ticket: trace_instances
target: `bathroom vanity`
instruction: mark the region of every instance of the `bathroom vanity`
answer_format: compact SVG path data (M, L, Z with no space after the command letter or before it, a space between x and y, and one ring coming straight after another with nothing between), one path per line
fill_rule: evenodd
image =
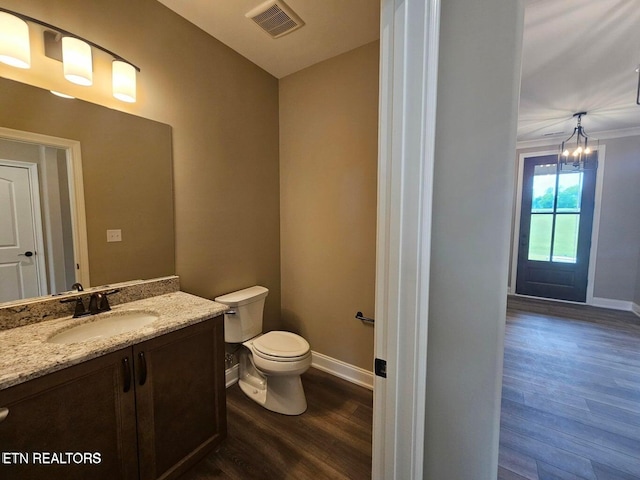
M50 343L51 339L60 333L84 323L97 321L102 314L74 319L64 317L0 331L0 478L131 479L174 478L187 469L215 447L226 435L223 314L226 306L177 291L115 306L107 315L121 315L127 312L152 312L158 316L154 322L126 333L72 343Z

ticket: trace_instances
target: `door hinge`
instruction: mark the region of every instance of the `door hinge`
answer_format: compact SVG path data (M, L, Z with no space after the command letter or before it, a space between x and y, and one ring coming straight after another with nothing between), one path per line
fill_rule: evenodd
M386 378L387 376L387 364L386 360L375 358L374 365L375 371L375 375L380 376L378 377Z

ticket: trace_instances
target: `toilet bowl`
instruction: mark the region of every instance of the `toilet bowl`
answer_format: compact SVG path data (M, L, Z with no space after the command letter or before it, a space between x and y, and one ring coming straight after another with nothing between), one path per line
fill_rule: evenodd
M288 415L300 415L308 408L300 376L307 371L311 364L311 353L308 343L301 337L290 332L272 331L243 343L243 348L240 355L240 368L239 385L244 393L258 403L269 410ZM294 344L298 347L297 352L285 351L272 347L283 343Z
M215 298L215 301L229 306L230 310L225 315L225 343L240 344L239 357L239 386L247 396L265 408L275 412L287 415L298 415L306 411L307 404L300 376L311 366L311 351L308 342L300 336L291 332L277 331L262 333L263 308L268 291L265 287L255 286Z

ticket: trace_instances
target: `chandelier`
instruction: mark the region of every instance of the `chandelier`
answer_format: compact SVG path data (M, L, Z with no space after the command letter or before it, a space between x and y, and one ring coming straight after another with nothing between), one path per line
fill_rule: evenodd
M592 153L597 149L598 142L596 139L594 148L594 142L590 140L581 124L581 118L587 115L587 112L579 112L572 115L577 119L577 124L573 131L572 135L561 144L558 159L558 166L561 168L565 167L577 170L595 168L596 164L596 155Z

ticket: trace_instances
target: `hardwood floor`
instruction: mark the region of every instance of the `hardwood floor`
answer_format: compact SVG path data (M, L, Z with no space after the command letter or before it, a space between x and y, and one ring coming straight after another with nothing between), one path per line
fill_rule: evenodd
M243 394L237 384L227 389L228 437L219 448L181 477L181 480L227 479L231 480L338 479L370 479L371 475L372 394L373 392L312 368L302 376L309 409L303 415L291 417L271 412L261 407Z
M510 296L508 303L504 369L498 479L503 480L640 480L640 319L631 313ZM302 377L309 406L306 413L298 417L288 417L267 411L246 397L236 385L227 390L228 438L219 448L183 476L180 480L349 479L371 479L372 392L312 368Z
M640 480L640 319L632 313L510 296L508 303L500 437L499 480L539 479Z

